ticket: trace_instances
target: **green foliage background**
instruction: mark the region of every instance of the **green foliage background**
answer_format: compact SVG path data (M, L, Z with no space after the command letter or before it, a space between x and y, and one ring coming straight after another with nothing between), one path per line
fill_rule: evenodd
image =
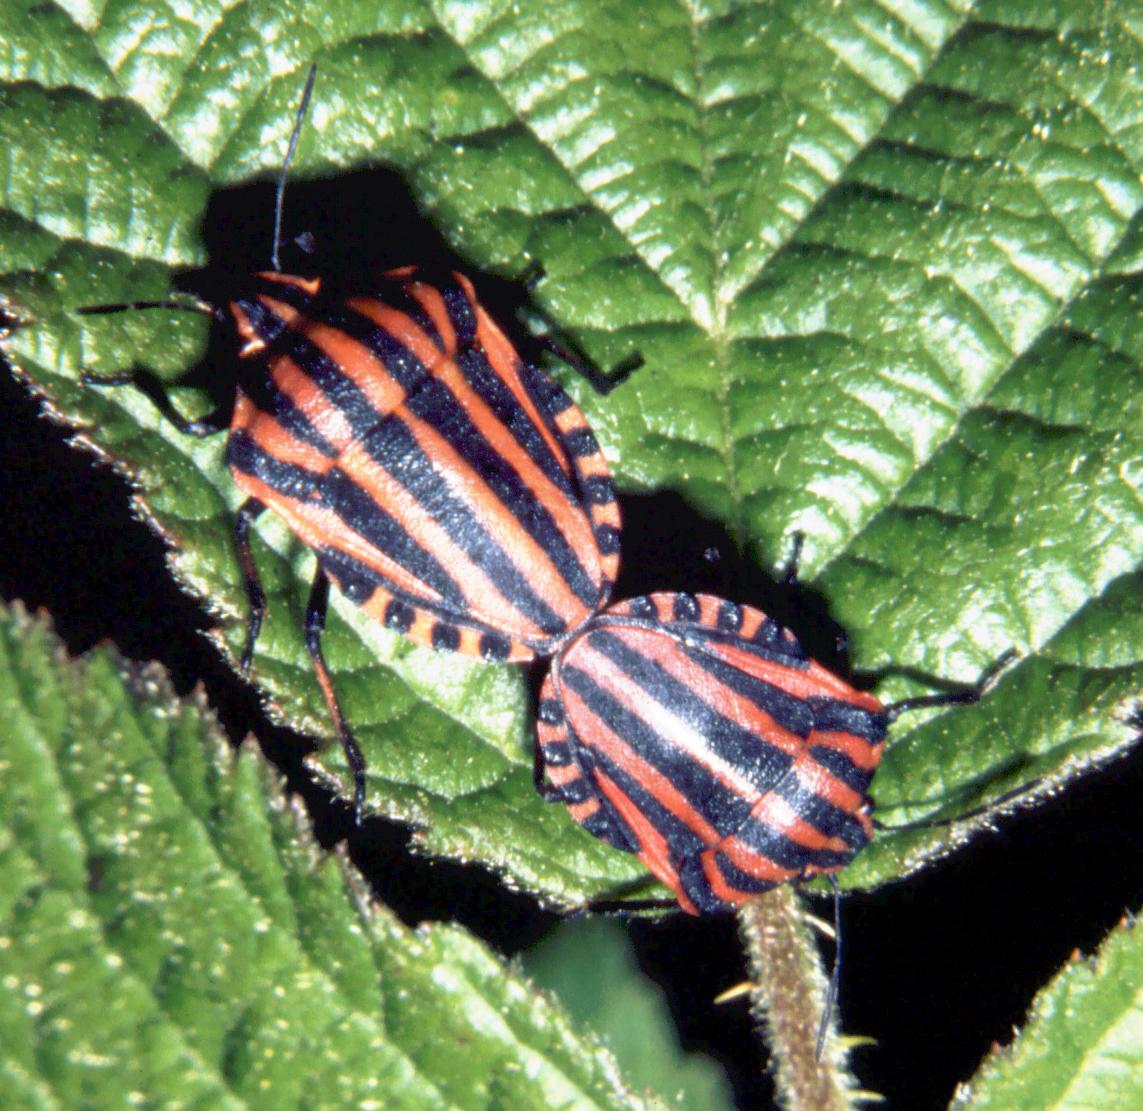
M511 277L539 260L548 274L536 297L601 366L638 349L646 365L606 400L567 378L597 431L624 492L673 491L732 535L766 575L781 563L795 529L807 534L804 572L846 630L856 665L968 682L1010 647L1021 659L982 706L896 727L873 793L886 822L957 814L1038 777L1056 786L1124 748L1143 677L1140 262L1143 257L1143 32L1136 3L645 3L140 4L112 1L100 6L6 2L0 10L0 298L22 327L4 345L11 360L85 440L138 483L140 509L170 538L175 574L213 608L228 652L240 646L246 610L228 527L237 500L216 443L181 438L142 397L80 388L80 368L111 373L140 362L172 382L207 349L202 322L149 314L78 320L76 305L165 294L174 272L207 262L200 223L214 191L277 171L306 66L316 59L320 77L295 164L298 181L381 164L399 170L427 218L471 269ZM370 806L415 825L424 851L486 863L541 899L564 903L600 895L642 874L637 862L596 842L532 793L526 692L519 674L416 651L339 604L326 639L339 690L370 761ZM315 736L329 731L298 631L313 559L273 520L255 541L272 608L253 673L282 719ZM847 885L874 886L945 850L953 834L941 829L883 837L843 875ZM876 688L888 698L933 688L897 674ZM199 390L172 391L186 413L207 408ZM343 780L339 752L326 750L320 769Z
M322 1108L661 1107L624 1087L607 1052L575 1032L565 1013L531 988L468 933L446 925L409 930L373 902L342 859L317 851L301 813L250 744L235 754L200 703L178 704L158 668L128 669L107 649L96 650L82 665L66 662L48 629L6 609L0 611L0 703L5 719L4 791L0 796L0 978L0 1104L15 1109L146 1106L221 1108Z

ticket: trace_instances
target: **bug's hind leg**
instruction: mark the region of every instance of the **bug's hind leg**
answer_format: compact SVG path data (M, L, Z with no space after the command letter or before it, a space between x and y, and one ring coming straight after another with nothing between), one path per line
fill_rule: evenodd
M366 761L348 726L339 704L331 677L322 652L321 641L328 606L329 578L319 564L316 572L307 604L304 626L305 640L321 690L354 779L354 812L356 824L361 825L366 797Z

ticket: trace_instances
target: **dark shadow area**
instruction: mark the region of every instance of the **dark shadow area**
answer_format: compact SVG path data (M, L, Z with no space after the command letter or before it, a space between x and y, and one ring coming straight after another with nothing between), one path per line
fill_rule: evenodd
M993 1040L1006 1040L1036 991L1077 945L1090 950L1123 913L1143 902L1139 798L1143 783L1143 762L1135 757L1071 787L1066 798L1002 820L1000 834L986 835L938 867L874 896L847 897L843 905L845 955L840 1007L845 1030L877 1037L879 1046L860 1051L857 1068L865 1086L886 1094L890 1106L915 1111L946 1106L955 1082L968 1077ZM37 406L4 368L0 381L0 595L48 610L71 653L111 640L130 660L162 662L182 695L201 683L232 740L253 733L306 802L321 841L327 846L348 838L351 855L375 890L406 922L455 918L510 955L532 943L557 920L483 870L411 856L403 827L372 820L356 831L347 806L311 781L301 762L307 740L269 724L258 698L201 635L211 621L168 576L162 542L131 516L124 481L66 445L67 433L37 417ZM828 600L810 590L791 590L739 554L723 529L700 517L676 494L624 498L624 567L616 598L663 590L706 591L755 605L793 629L813 655L835 671L848 673L843 631L830 618ZM382 167L323 181L293 183L287 192L285 226L312 239L312 253L289 239L281 258L284 269L326 275L340 288L365 289L381 269L410 262L472 269L454 257L419 214L402 179ZM706 1050L727 1064L742 1108L764 1105L770 1089L744 1002L714 1008L713 997L744 977L733 918L699 921L674 913L662 921L630 922L643 967L667 989L686 1047ZM268 267L274 186L270 181L216 193L204 225L212 265L179 278L179 286L221 304L250 271ZM218 326L206 357L186 378L226 405L233 393L233 338ZM476 284L494 316L507 326L528 295L517 283L485 277Z
M793 631L811 655L836 672L852 677L846 652L844 631L829 615L828 600L805 584L788 584L771 576L740 551L723 526L700 515L686 500L672 491L649 496L631 496L620 499L623 511L623 562L614 598L618 600L659 591L680 591L712 594L756 607ZM783 552L784 562L790 553Z
M415 262L430 269L448 269L460 263L419 213L402 179L396 173L380 167L360 170L337 178L291 183L287 191L280 259L283 271L303 277L321 277L323 291L331 298L373 290L384 270ZM275 182L258 181L213 193L201 228L209 259L205 267L177 272L172 281L174 289L212 305L219 315L203 359L180 377L180 383L210 395L219 424L228 423L236 382L256 396L260 391L260 362L237 358L238 344L227 304L250 286L250 275L270 269Z
M291 181L286 191L280 259L283 272L321 276L325 283L360 292L383 270L410 264L444 267L458 265L461 261L422 216L400 174L379 165L340 175L336 178ZM211 263L202 273L212 288L197 287L212 300L256 271L270 269L275 182L259 181L213 193L203 221L203 235Z
M864 1083L887 1096L887 1107L924 1110L946 1108L955 1084L970 1077L993 1042L1006 1043L1025 1016L1034 995L1077 948L1089 955L1128 910L1138 910L1143 900L1143 830L1137 802L1143 789L1143 763L1136 754L1072 785L1063 797L999 820L997 832L980 834L972 844L934 867L872 895L852 896L844 901L845 968L840 1004L846 1031L874 1036L880 1044L858 1051L858 1071Z

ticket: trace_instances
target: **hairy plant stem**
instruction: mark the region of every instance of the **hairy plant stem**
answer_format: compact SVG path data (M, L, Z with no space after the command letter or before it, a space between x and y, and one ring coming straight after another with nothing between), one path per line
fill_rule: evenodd
M847 1067L847 1050L839 1038L832 1018L820 1059L816 1056L816 1044L828 983L801 899L790 885L784 885L749 902L739 912L739 927L746 949L751 981L751 1008L769 1050L778 1103L786 1111L852 1111L863 1097Z

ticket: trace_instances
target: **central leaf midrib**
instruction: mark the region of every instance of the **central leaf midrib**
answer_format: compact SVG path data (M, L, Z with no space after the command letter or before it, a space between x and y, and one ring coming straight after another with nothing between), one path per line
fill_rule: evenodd
M731 373L728 355L729 341L726 326L728 302L723 295L724 262L720 242L720 231L715 211L709 200L713 191L714 172L711 160L707 107L702 95L705 73L701 58L700 40L701 22L689 4L692 76L696 110L696 125L700 154L699 174L703 193L709 201L701 207L708 225L711 265L709 280L711 311L709 336L713 349L713 358L716 374L720 440L719 451L725 471L727 497L731 512L725 524L735 545L741 549L746 539L744 509L737 473L735 440L732 427L730 398Z

